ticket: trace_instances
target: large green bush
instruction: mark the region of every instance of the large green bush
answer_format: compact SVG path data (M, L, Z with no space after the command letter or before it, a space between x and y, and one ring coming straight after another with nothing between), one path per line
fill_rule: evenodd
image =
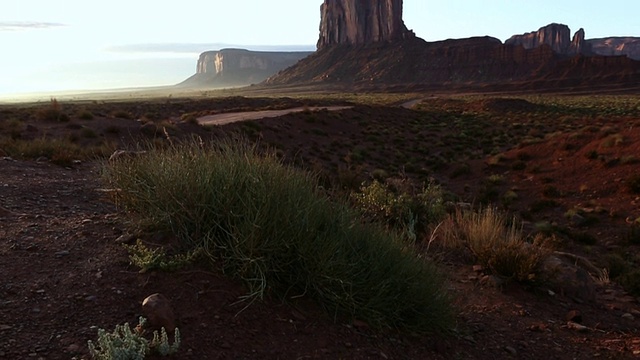
M273 155L258 156L254 148L229 141L211 146L195 142L162 150L153 150L144 155L112 162L106 167L106 177L118 190L117 203L135 216L138 225L157 230L171 230L190 247L202 247L211 258L222 264L226 273L244 280L249 288L248 299L262 298L269 289L281 296L305 295L317 299L330 313L347 315L364 320L375 326L402 328L419 332L440 332L450 328L451 314L450 302L435 267L401 245L397 237L376 224L363 224L358 213L344 203L333 202L318 192L316 176L283 166Z

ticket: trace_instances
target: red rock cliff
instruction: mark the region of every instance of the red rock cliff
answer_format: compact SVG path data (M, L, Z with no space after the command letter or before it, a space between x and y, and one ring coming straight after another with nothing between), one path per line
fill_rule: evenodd
M317 45L318 49L340 44L368 44L377 42L401 40L415 37L412 31L407 29L402 19L402 12L403 4L402 0L324 0L321 9L320 35Z
M550 46L552 50L559 54L566 55L589 54L590 50L584 38L585 34L583 29L578 30L574 35L573 41L570 36L570 28L566 25L553 23L539 29L538 31L526 33L521 35L515 35L505 41L505 45L521 45L526 49L532 49L544 45Z

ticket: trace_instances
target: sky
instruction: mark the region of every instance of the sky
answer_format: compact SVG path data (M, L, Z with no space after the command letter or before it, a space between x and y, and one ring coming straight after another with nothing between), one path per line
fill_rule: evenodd
M318 35L321 0L185 0L164 2L155 0L3 0L0 4L0 97L29 92L57 92L67 90L86 90L168 85L180 82L194 74L199 53L229 47L239 47L256 50L314 50ZM427 41L489 35L504 41L512 35L533 31L552 22L567 24L573 32L584 27L587 39L614 36L640 36L640 1L620 0L599 1L591 0L404 0L404 21L408 28Z

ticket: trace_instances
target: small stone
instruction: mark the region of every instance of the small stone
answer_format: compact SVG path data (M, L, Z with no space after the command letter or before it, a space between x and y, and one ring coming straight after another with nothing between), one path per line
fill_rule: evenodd
M510 346L506 346L505 348L504 346L504 350L512 355L517 355L517 353L516 349Z
M576 330L579 332L587 332L589 329L587 327L571 321L567 322L567 327L570 329Z
M6 325L4 325L0 324L0 331L3 331L12 329L12 326Z
M173 333L175 329L175 317L168 298L159 293L148 296L142 303L142 311L147 318L151 326L157 328L164 328L169 333Z
M57 257L62 257L67 256L71 253L67 250L61 250L63 251L59 251L55 253L56 258Z
M92 222L92 220L90 219L83 219L81 223L83 224L87 224Z
M72 353L76 353L80 351L81 347L77 344L72 344L67 347L67 352Z
M631 320L631 321L635 320L635 318L632 314L628 313L626 313L621 316L624 319Z
M85 297L84 300L87 301L93 301L97 300L97 296L93 295L92 295Z
M476 272L482 272L484 269L482 265L474 265L473 267L473 271Z
M484 286L487 286L495 288L499 288L503 286L504 282L500 277L492 275L485 275L487 276L483 276L480 280L480 284Z
M473 336L469 335L464 337L463 338L463 339L469 342L474 343L476 342Z
M114 241L118 244L131 244L136 240L136 236L135 236L131 234L124 234L120 236Z

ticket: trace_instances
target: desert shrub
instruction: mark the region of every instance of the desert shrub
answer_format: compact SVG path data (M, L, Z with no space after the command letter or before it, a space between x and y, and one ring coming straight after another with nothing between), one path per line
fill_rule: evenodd
M132 115L128 112L123 110L115 110L111 115L115 118L128 119L132 119Z
M187 266L195 262L202 254L202 248L196 248L185 253L173 255L167 255L166 250L161 247L154 249L147 247L139 238L134 245L123 245L129 254L130 262L141 269L142 273L150 270L173 271Z
M93 113L87 110L84 110L78 114L78 118L82 120L90 120L94 119L94 117Z
M626 181L626 185L629 191L634 194L640 194L640 174L634 174L629 177Z
M115 330L110 334L103 329L99 329L98 334L97 345L90 340L88 342L89 352L94 359L103 360L116 360L120 359L129 360L143 360L148 355L156 353L161 356L167 356L177 353L180 343L180 333L177 327L174 331L174 342L170 344L166 330L162 327L160 333L154 330L152 339L148 340L144 335L145 329L146 319L140 317L138 326L131 329L128 323L121 325L116 325Z
M424 234L429 224L439 222L445 215L442 189L434 184L429 184L418 191L406 185L406 180L394 181L390 180L384 184L376 180L368 185L362 185L359 192L352 193L351 197L358 208L362 210L368 219L381 222L400 230L411 240L415 241L420 234Z
M640 296L640 270L636 269L627 273L623 275L618 278L619 283L623 286L626 291L635 296Z
M628 243L634 245L640 245L640 218L637 218L635 222L629 229L627 233L626 238Z
M41 121L54 122L66 122L70 120L69 116L62 111L62 107L56 98L52 98L49 106L39 110L36 114L37 119Z
M131 214L134 226L173 232L185 245L203 248L206 255L220 265L225 273L244 280L250 292L242 298L251 301L262 298L267 292L284 297L301 294L316 299L328 312L362 318L373 326L403 328L419 332L444 331L451 325L449 298L442 286L442 280L434 266L403 246L399 238L378 225L362 223L359 214L345 203L331 200L319 191L316 176L282 165L272 154L258 155L256 149L243 143L224 141L208 146L197 142L152 149L144 156L110 162L105 169L106 180L115 188L122 189L117 197L117 203Z
M50 159L54 163L63 166L70 166L74 160L84 160L107 157L115 150L115 146L111 144L99 144L92 146L81 146L71 141L71 139L55 139L43 137L32 140L10 139L0 139L0 146L9 156L20 159L27 159L31 160L43 157Z
M535 279L540 265L551 251L540 245L543 239L542 235L537 236L533 242L529 242L514 220L507 226L507 218L492 207L488 207L479 211L458 211L454 214L449 216L439 229L441 242L445 248L461 252L491 271L495 274L519 281L529 281Z
M81 136L85 138L97 138L98 136L98 135L94 129L88 128L83 128L81 131Z
M629 271L630 267L626 260L622 256L618 254L609 254L605 256L606 267L608 270L609 276L613 279L615 279Z

